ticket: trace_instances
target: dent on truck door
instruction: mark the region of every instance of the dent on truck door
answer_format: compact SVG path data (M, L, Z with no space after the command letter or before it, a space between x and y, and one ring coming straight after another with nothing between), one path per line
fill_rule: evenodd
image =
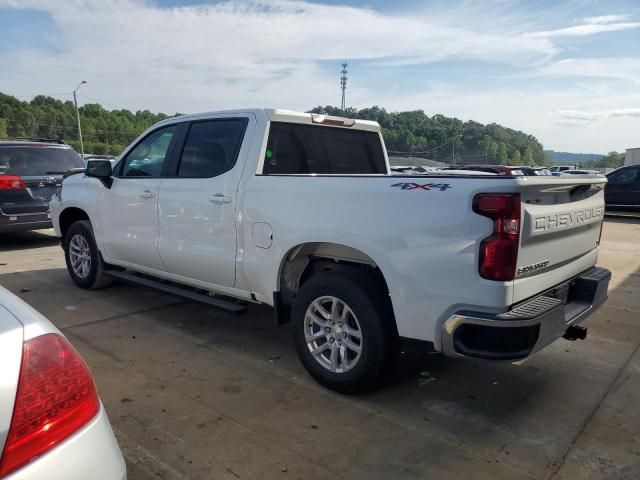
M159 194L159 249L160 255L169 272L196 280L223 286L233 286L235 282L237 188L242 174L242 168L248 148L242 141L246 131L248 137L254 123L251 118L227 118L223 117L191 123L181 153L175 160L170 177L164 180Z

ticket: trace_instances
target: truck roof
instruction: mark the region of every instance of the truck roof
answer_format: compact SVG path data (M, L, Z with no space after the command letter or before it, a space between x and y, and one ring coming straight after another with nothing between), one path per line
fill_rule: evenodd
M379 132L380 128L378 122L373 121L340 117L289 110L285 109L265 108L248 108L244 109L238 109L214 111L179 116L166 119L159 123L172 123L177 121L196 120L205 119L215 115L252 114L259 118L262 117L269 121L278 121L282 122L321 125L327 125L360 130Z

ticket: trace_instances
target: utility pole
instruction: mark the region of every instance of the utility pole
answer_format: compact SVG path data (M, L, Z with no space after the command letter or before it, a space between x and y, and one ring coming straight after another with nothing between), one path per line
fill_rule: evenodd
M454 137L452 144L452 164L455 165L455 141L457 137Z
M84 153L82 136L81 125L78 106L77 99L77 92L78 90L82 85L87 83L87 82L83 80L77 87L73 92L74 102L76 110L77 118L77 122L79 138L80 141L81 153L82 158L84 159Z
M341 108L343 116L346 110L345 97L346 88L348 76L347 75L348 72L347 67L346 59L342 66L340 81L342 94Z
M455 164L455 143L458 138L462 136L458 134L453 137L452 146L452 164Z

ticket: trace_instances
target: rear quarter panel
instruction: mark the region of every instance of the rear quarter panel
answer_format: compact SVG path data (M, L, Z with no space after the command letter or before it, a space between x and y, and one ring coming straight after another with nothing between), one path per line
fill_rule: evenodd
M472 197L479 192L516 191L518 183L508 178L429 177L387 176L254 176L247 181L241 199L239 220L238 286L256 292L267 302L277 289L280 267L287 254L298 245L309 242L329 242L345 245L362 251L379 266L388 284L400 335L439 343L439 327L452 311L471 305L493 312L504 311L511 298L512 282L496 282L483 280L477 273L478 241L492 232L492 221L471 212ZM273 230L273 244L267 249L256 247L252 240L252 226L258 222L267 222Z

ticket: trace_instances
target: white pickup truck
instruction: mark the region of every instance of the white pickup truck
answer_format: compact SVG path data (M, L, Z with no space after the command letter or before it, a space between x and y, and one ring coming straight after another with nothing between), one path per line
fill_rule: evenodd
M606 300L610 272L596 266L604 209L604 177L514 177L442 172L418 176L392 175L378 123L272 109L250 109L176 117L156 124L134 141L113 165L108 161L90 161L84 173L67 177L50 206L56 234L62 238L69 274L80 288L102 288L113 278L144 284L237 311L250 301L274 306L278 322L292 321L296 348L303 365L319 383L344 393L372 389L392 366L401 337L430 341L435 349L449 356L514 361L523 359L560 337L584 338L586 330L578 324Z

